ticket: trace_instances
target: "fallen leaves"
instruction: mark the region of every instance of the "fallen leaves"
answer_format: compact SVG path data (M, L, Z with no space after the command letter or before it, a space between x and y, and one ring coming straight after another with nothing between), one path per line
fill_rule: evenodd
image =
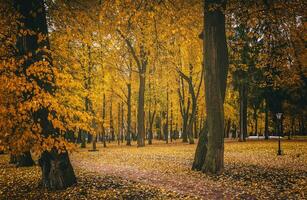
M0 155L0 199L131 199L260 199L306 199L307 171L307 148L306 141L282 141L283 156L276 156L277 141L250 141L245 143L225 142L225 168L224 173L218 176L209 176L199 172L191 171L191 166L196 145L183 144L179 142L167 145L156 141L154 145L142 148L130 147L123 145L108 144L108 148L103 148L98 144L99 152L88 152L88 148L80 150L72 155L71 159L78 178L78 184L63 191L52 192L43 190L39 187L40 171L39 167L21 168L16 168L8 164L8 155Z

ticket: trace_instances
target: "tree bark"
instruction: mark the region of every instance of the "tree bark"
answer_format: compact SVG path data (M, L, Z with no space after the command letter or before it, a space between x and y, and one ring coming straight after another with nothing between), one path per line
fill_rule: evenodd
M10 162L11 164L15 164L18 167L26 167L33 166L35 164L32 158L30 151L25 151L25 152L19 155L15 155L11 154L10 157Z
M142 71L139 76L140 84L139 82L139 87L138 110L137 119L138 123L137 125L138 129L137 140L137 146L140 147L144 147L145 145L145 123L144 118L145 120L144 109L144 104L145 86L145 71Z
M106 141L105 128L104 123L105 125L106 110L106 98L104 93L103 96L103 103L102 118L102 138L103 146L106 147Z
M247 87L245 83L241 83L240 86L239 94L240 98L240 140L238 141L246 141L247 133Z
M127 141L126 145L130 146L131 144L131 85L129 82L127 85L128 94L127 97Z
M121 119L121 106L119 102L118 105L118 117L117 115L118 119L117 118L118 123L117 121L118 125L117 123L118 128L116 129L118 129L117 132L117 141L119 146L120 144L120 142L121 138L120 140L121 130L121 121L120 123Z
M224 101L226 88L228 67L228 54L225 30L225 16L222 10L226 5L226 1L218 0L205 0L204 11L205 9L204 20L204 37L203 39L204 51L205 87L206 105L208 129L208 145L203 144L203 140L199 140L198 145L207 147L204 163L202 167L202 171L208 173L218 174L222 172L224 165L224 109L223 105ZM201 156L205 156L196 153L196 157L202 160ZM203 147L203 152L205 151Z
M111 98L110 107L110 134L108 138L109 139L109 143L112 141L110 140L115 141L115 136L113 122L113 115L112 104L112 100Z
M268 117L269 113L268 101L266 98L265 105L265 129L264 133L265 135L265 139L268 140L269 138L269 123L268 125L269 121L269 117L268 119L269 115Z
M39 160L39 164L41 168L42 172L42 186L49 189L53 190L66 188L76 183L76 178L71 164L67 152L63 153L58 153L56 149L54 149L50 152L46 152L48 151L43 152Z
M258 136L258 120L257 109L254 109L254 114L253 119L254 117L255 131L255 136Z
M199 140L196 150L192 167L192 170L195 170L199 171L202 169L205 159L207 153L208 135L208 126L206 121L205 123L202 130L200 131Z

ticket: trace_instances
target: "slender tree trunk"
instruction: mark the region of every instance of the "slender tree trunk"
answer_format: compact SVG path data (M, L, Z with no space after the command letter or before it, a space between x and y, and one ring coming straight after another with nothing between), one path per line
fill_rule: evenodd
M138 129L137 140L137 145L138 147L142 147L145 146L145 127L144 118L145 120L144 111L144 104L145 86L145 71L144 73L140 73L139 78L140 81L139 86L139 90L138 113L137 117L138 125L137 124Z
M122 101L121 108L121 143L125 142L124 141L124 104Z
M112 99L111 98L110 107L110 134L108 138L109 140L109 144L111 141L115 141L115 135L114 131L113 116L112 103Z
M86 134L84 130L81 130L81 146L80 147L82 148L86 148Z
M118 104L118 117L117 121L118 125L117 123L117 130L118 128L117 133L117 137L118 145L120 145L120 141L121 139L120 138L121 132L120 128L121 130L121 122L120 124L121 118L121 106L119 102Z
M231 125L231 120L229 117L226 124L225 133L225 138L229 138Z
M198 117L196 113L195 116L193 127L193 130L194 134L193 134L195 139L199 138L198 137L198 129L197 131L198 126L197 121L198 123L197 117Z
M173 105L171 101L171 109L170 124L170 140L172 143L174 135L173 132Z
M254 117L255 131L255 135L258 136L258 120L257 109L254 109Z
M240 88L240 141L246 141L247 133L247 87L245 83L241 83Z
M291 131L289 131L288 137L289 141L291 138L291 134L294 135L294 127L295 121L295 117L292 117L291 120Z
M106 98L104 93L103 96L103 103L102 118L102 140L104 148L106 147L106 141L105 128L104 123L105 125L106 110Z
M131 144L131 85L129 82L127 85L128 92L127 99L127 143L126 145L130 146Z
M169 123L168 125L169 121L169 96L168 87L167 90L167 104L166 117L165 115L166 119L166 120L164 128L164 132L166 144L168 144L169 132L168 134L169 130L168 127Z
M80 128L78 131L77 144L81 144L82 140L81 132L82 132Z
M264 129L265 139L268 140L269 138L269 112L268 101L266 98L265 107L265 131Z

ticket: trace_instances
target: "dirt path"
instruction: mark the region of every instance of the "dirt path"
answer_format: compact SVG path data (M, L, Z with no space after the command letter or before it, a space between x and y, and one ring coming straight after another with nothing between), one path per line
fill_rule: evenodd
M169 190L177 192L181 194L188 195L192 197L203 199L221 199L225 198L222 191L217 189L207 180L206 182L196 177L188 176L181 176L170 174L165 174L153 169L151 171L139 169L135 167L129 166L124 166L105 164L101 164L98 162L91 162L91 160L85 158L81 160L76 160L72 159L72 164L77 168L102 175L109 175L116 176L121 178L135 181Z

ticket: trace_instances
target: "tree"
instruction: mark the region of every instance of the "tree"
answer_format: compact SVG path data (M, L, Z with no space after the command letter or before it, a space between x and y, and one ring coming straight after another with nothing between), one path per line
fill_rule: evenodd
M24 34L17 34L17 47L19 56L25 58L25 60L22 65L23 69L23 72L26 72L34 66L41 67L36 70L45 68L47 72L43 73L43 76L36 74L39 71L32 73L34 74L25 73L26 78L36 83L40 90L46 95L54 95L55 90L54 85L54 74L51 61L51 57L48 52L50 48L48 36L48 29L46 19L46 14L44 2L43 0L15 0L14 2L16 10L20 14L18 31ZM51 189L62 189L76 183L75 175L66 149L62 148L53 143L49 151L45 149L42 153L39 160L42 172L42 186ZM50 118L54 120L55 112L50 111L46 105L40 105L38 109L32 115L35 122L38 123L41 128L41 137L51 140L56 141L60 134L55 125L55 121L50 120Z
M224 165L224 109L223 105L225 97L226 85L228 69L228 54L225 29L225 15L223 11L226 5L226 1L218 0L204 0L204 31L203 35L204 49L203 56L204 54L205 89L206 99L207 123L208 129L208 145L203 145L204 140L199 140L198 146L202 146L207 148L196 152L194 161L199 160L204 161L204 163L200 163L193 165L194 169L201 170L204 172L217 174L222 172ZM205 156L205 159L200 159L198 158Z

